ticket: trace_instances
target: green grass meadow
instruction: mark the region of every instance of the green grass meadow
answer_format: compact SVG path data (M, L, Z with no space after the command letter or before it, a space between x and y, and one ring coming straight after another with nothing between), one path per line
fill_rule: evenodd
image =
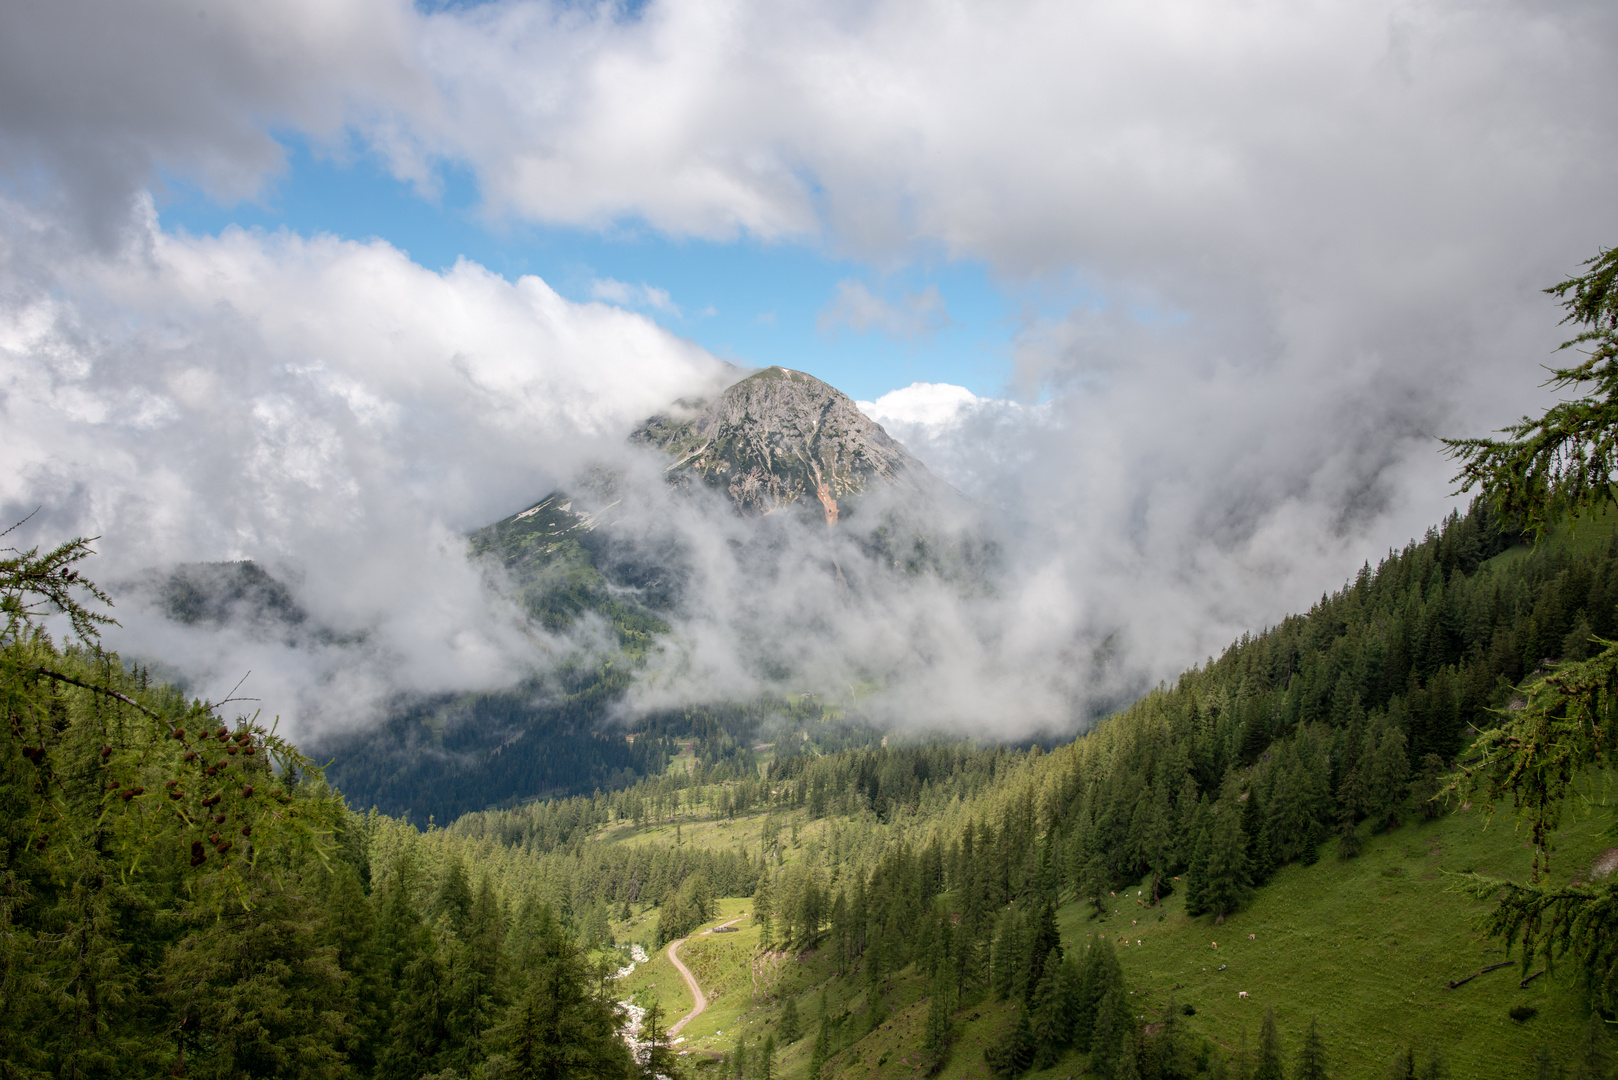
M1229 1050L1255 1045L1264 1010L1273 1006L1289 1062L1313 1016L1318 1019L1337 1080L1382 1077L1398 1048L1441 1052L1453 1077L1514 1078L1531 1075L1531 1057L1546 1044L1565 1057L1589 1019L1571 969L1548 972L1522 988L1517 964L1482 975L1452 991L1447 984L1507 958L1499 942L1484 941L1476 922L1486 907L1458 890L1463 872L1526 879L1532 855L1508 812L1490 820L1477 808L1367 837L1360 857L1340 861L1329 843L1314 866L1286 866L1238 912L1216 927L1210 917L1187 918L1178 894L1151 908L1134 888L1118 892L1113 913L1097 920L1088 905L1065 904L1058 913L1065 948L1083 948L1099 934L1111 935L1144 1022L1157 1020L1170 999L1194 1009L1183 1028ZM831 1015L862 1037L830 1057L825 1076L858 1080L921 1080L920 1049L927 1004L913 969L888 983L881 1022L870 1029L863 974L837 979L823 956L760 955L758 926L746 916L731 934L691 934L680 955L709 995L709 1008L680 1034L689 1067L708 1075L741 1034L754 1046L777 1027L783 998L795 995L805 1037L778 1049L777 1076L806 1077L823 987ZM946 1080L989 1080L983 1053L1011 1021L1013 1005L986 1001L960 1010L955 1054L940 1075ZM1596 857L1618 842L1603 832L1607 814L1566 818L1556 838L1552 877L1560 882L1583 877ZM690 1009L692 999L663 947L621 984L622 996L661 1000L671 1024ZM747 844L759 823L754 817L682 831L685 843ZM613 928L619 940L650 942L657 922L655 908ZM1062 1080L1085 1073L1084 1060L1071 1055L1032 1080ZM705 930L751 910L749 899L726 899ZM1538 1014L1522 1023L1507 1016L1514 1005L1533 1006Z

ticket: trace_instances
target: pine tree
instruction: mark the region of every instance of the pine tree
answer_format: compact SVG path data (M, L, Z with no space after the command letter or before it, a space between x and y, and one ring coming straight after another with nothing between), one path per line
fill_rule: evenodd
M1157 1035L1154 1041L1152 1057L1159 1080L1190 1080L1196 1073L1196 1067L1189 1057L1180 1033L1181 1013L1175 999L1171 993L1163 1010L1163 1018Z
M1294 1073L1294 1080L1327 1080L1326 1060L1324 1044L1319 1032L1317 1018L1312 1017L1298 1056L1298 1063Z
M1242 826L1247 841L1246 850L1250 881L1255 884L1263 884L1274 870L1274 864L1267 824L1267 818L1257 789L1249 789L1243 805Z
M1132 1041L1129 1037L1133 1030L1133 1023L1127 1012L1127 1006L1120 998L1120 994L1115 992L1104 995L1098 1003L1095 1026L1090 1048L1092 1068L1105 1080L1113 1080L1120 1075L1121 1058L1132 1055L1125 1052L1132 1049Z
M1609 1042L1604 1023L1597 1012L1592 1013L1577 1051L1571 1080L1607 1080L1613 1074Z
M1054 1064L1065 1045L1067 1030L1064 1024L1064 1010L1058 984L1060 963L1053 949L1049 954L1042 975L1032 991L1028 1005L1031 1015L1030 1026L1034 1049L1034 1068L1042 1069Z
M669 1080L679 1080L679 1065L677 1056L668 1040L663 1009L655 997L647 1007L641 1022L638 1040L644 1049L644 1057L639 1071L644 1080L656 1080L660 1077L665 1077Z
M1256 1069L1253 1074L1253 1080L1285 1080L1282 1054L1273 1006L1266 1009L1261 1028Z
M1150 895L1153 906L1159 901L1173 861L1173 817L1166 774L1161 770L1153 786L1151 809L1145 832L1145 858L1152 880Z
M1114 1001L1120 1005L1124 996L1122 970L1110 939L1102 934L1087 950L1080 977L1078 999L1072 1031L1073 1044L1082 1052L1090 1052L1098 1036L1101 1006L1106 1001Z
M464 928L473 904L473 897L464 861L457 855L450 860L433 906L435 916L446 920L451 931L459 934Z
M1418 1080L1448 1080L1449 1074L1446 1061L1442 1053L1435 1046L1429 1052L1426 1060L1416 1075Z
M1396 725L1384 725L1371 756L1370 770L1365 783L1365 798L1368 811L1388 828L1395 827L1406 811L1408 800L1410 772L1404 734Z
M761 871L753 896L753 919L760 929L759 947L767 951L772 947L773 903L771 872L766 868Z
M925 1025L923 1053L928 1074L934 1074L941 1070L948 1060L953 1039L954 979L949 973L941 972L932 980L929 1006Z
M510 935L514 944L513 969L521 975L519 994L501 1022L489 1034L490 1045L510 1064L508 1074L516 1080L620 1080L635 1065L625 1044L616 1035L622 1013L601 982L593 978L584 959L545 904L526 903ZM419 1076L420 1067L406 1067L405 1076Z
M1008 908L1002 911L997 921L995 934L991 950L990 967L991 988L996 1000L1005 1000L1013 991L1019 976L1026 977L1025 952L1018 909Z
M1363 789L1358 770L1351 770L1344 777L1337 790L1338 812L1337 832L1339 839L1338 857L1345 859L1353 858L1361 851L1361 845L1356 824L1359 818L1364 801Z
M788 993L785 997L778 1026L783 1044L789 1045L797 1041L801 1036L801 1026L795 996Z
M776 1045L773 1033L767 1033L760 1048L755 1071L755 1080L773 1080L775 1072L775 1058Z
M1123 1040L1116 1055L1111 1061L1111 1073L1103 1072L1103 1080L1141 1080L1138 1042L1132 1028L1124 1033Z
M1214 914L1217 922L1222 922L1225 916L1235 911L1246 894L1250 882L1247 865L1246 840L1241 828L1236 778L1233 773L1227 780L1216 814L1203 882L1201 900L1206 910Z
M811 1053L809 1068L808 1080L820 1080L829 1052L829 1038L826 1019L822 1008L822 1016L817 1026L817 1030Z
M1099 853L1091 856L1082 871L1077 886L1081 898L1087 900L1093 908L1092 918L1098 918L1107 914L1108 896L1110 881L1110 875L1104 859Z
M1027 1008L1018 1007L1015 1021L1000 1043L985 1049L985 1059L992 1073L1001 1080L1012 1080L1026 1072L1033 1060L1034 1047Z
M1034 924L1026 950L1028 969L1025 979L1026 985L1025 1001L1030 1000L1035 987L1048 968L1054 973L1055 965L1060 963L1061 953L1060 935L1056 923L1054 902L1047 900Z
M1199 829L1193 842L1186 878L1186 891L1185 910L1188 915L1195 916L1203 914L1209 910L1207 895L1207 874L1212 845L1208 831L1205 827Z

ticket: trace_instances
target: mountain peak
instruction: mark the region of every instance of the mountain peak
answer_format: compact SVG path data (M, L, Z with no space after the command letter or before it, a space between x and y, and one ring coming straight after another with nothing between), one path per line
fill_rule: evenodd
M764 369L730 386L712 401L682 402L679 411L655 415L631 436L634 441L656 447L673 457L668 472L693 476L723 489L744 513L765 514L813 499L819 502L828 525L835 525L841 512L838 502L880 486L922 480L926 468L876 423L864 415L845 393L805 373L777 366Z

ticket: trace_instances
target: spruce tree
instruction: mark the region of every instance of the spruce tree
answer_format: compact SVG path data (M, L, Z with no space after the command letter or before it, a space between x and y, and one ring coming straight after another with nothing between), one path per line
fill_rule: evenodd
M1375 749L1371 755L1370 770L1365 783L1365 797L1368 810L1386 828L1395 828L1406 811L1408 800L1410 770L1405 748L1406 744L1404 733L1395 725L1384 725L1377 739Z
M773 1080L775 1073L775 1057L776 1045L773 1033L767 1033L759 1052L755 1072L755 1080Z
M1201 890L1202 906L1220 922L1237 908L1246 894L1249 884L1245 836L1242 832L1236 782L1233 774L1227 781L1216 813Z
M789 1045L797 1041L801 1036L801 1026L795 996L789 993L785 997L778 1026L783 1044Z
M1416 1074L1417 1080L1448 1080L1450 1074L1448 1069L1446 1060L1440 1050L1434 1047L1429 1052L1421 1067Z
M1253 1080L1285 1080L1282 1054L1273 1006L1266 1009L1261 1028L1256 1067L1253 1074Z
M1012 992L1020 976L1026 976L1025 954L1018 909L1008 908L1001 912L996 924L996 930L991 950L990 967L991 988L996 1000L1005 1000Z
M1127 1007L1116 993L1107 993L1098 1001L1094 1031L1090 1043L1091 1068L1105 1080L1112 1080L1119 1075L1120 1060L1126 1049L1126 1040L1133 1027L1132 1019L1127 1015Z
M471 912L473 897L464 861L457 855L450 860L433 906L434 916L445 920L452 931L458 934L463 931Z
M1299 1053L1297 1066L1294 1072L1294 1080L1327 1080L1326 1058L1324 1044L1319 1032L1317 1018L1313 1017Z
M1186 876L1186 891L1185 910L1188 915L1195 916L1203 914L1209 910L1207 895L1207 876L1212 844L1207 828L1199 829L1193 842Z
M1181 1036L1181 1012L1171 992L1163 1011L1163 1016L1157 1036L1154 1040L1151 1055L1159 1080L1190 1080L1197 1072Z
M770 870L766 867L761 871L753 896L753 918L760 930L759 947L767 952L772 946L773 906L773 893Z
M1263 884L1274 870L1273 857L1267 825L1267 817L1257 789L1249 789L1243 805L1242 828L1246 838L1246 853L1250 879L1253 884Z
M1111 1060L1111 1071L1102 1073L1102 1080L1141 1080L1138 1041L1132 1027L1124 1033L1122 1042L1117 1053Z
M655 997L647 1007L641 1022L638 1040L644 1051L644 1058L640 1064L640 1075L646 1080L655 1080L659 1077L679 1080L678 1057L668 1041L663 1009Z
M1089 859L1083 869L1077 888L1081 898L1087 901L1093 908L1092 918L1098 918L1106 915L1108 911L1110 876L1105 859L1099 854L1094 854Z
M1576 1054L1571 1080L1608 1080L1612 1075L1612 1065L1609 1040L1605 1025L1599 1013L1592 1012Z
M1030 1027L1034 1050L1034 1067L1040 1069L1046 1068L1055 1063L1066 1043L1067 1030L1064 1024L1064 1010L1058 984L1060 964L1053 949L1049 955L1040 979L1031 992L1027 1007L1031 1014Z
M1001 1080L1012 1080L1028 1070L1034 1058L1034 1047L1028 1011L1025 1007L1019 1007L1013 1024L999 1043L985 1050L985 1059L992 1073Z
M948 1060L953 1038L954 982L952 974L941 971L932 981L928 1012L925 1024L923 1052L926 1069L929 1074L934 1074L941 1070Z
M1054 902L1047 900L1032 928L1026 951L1028 966L1026 978L1027 990L1024 996L1026 1001L1030 1000L1035 987L1050 965L1054 974L1054 964L1059 964L1062 952L1059 933L1056 923Z
M1340 858L1346 859L1356 857L1362 848L1357 829L1357 823L1364 800L1362 784L1357 770L1351 770L1344 777L1337 790L1338 812L1337 832L1339 839L1338 853Z

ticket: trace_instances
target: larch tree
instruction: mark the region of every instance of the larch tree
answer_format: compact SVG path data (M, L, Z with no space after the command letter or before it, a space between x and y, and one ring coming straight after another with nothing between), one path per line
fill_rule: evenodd
M1457 788L1490 810L1506 799L1526 818L1535 856L1528 882L1500 881L1475 875L1472 888L1476 898L1495 902L1486 930L1510 946L1520 942L1525 971L1535 955L1571 957L1598 1010L1618 1010L1618 878L1590 884L1558 886L1548 881L1550 840L1567 800L1589 770L1609 768L1618 718L1618 643L1597 640L1598 651L1585 660L1561 664L1542 679L1523 686L1525 704L1475 741L1476 763L1465 766ZM1583 351L1585 360L1571 367L1549 369L1552 389L1587 391L1503 429L1500 437L1445 440L1449 452L1460 464L1461 491L1477 488L1506 520L1519 521L1538 538L1559 522L1618 504L1614 473L1618 466L1618 248L1609 248L1587 261L1586 270L1551 287L1575 332L1561 349Z

